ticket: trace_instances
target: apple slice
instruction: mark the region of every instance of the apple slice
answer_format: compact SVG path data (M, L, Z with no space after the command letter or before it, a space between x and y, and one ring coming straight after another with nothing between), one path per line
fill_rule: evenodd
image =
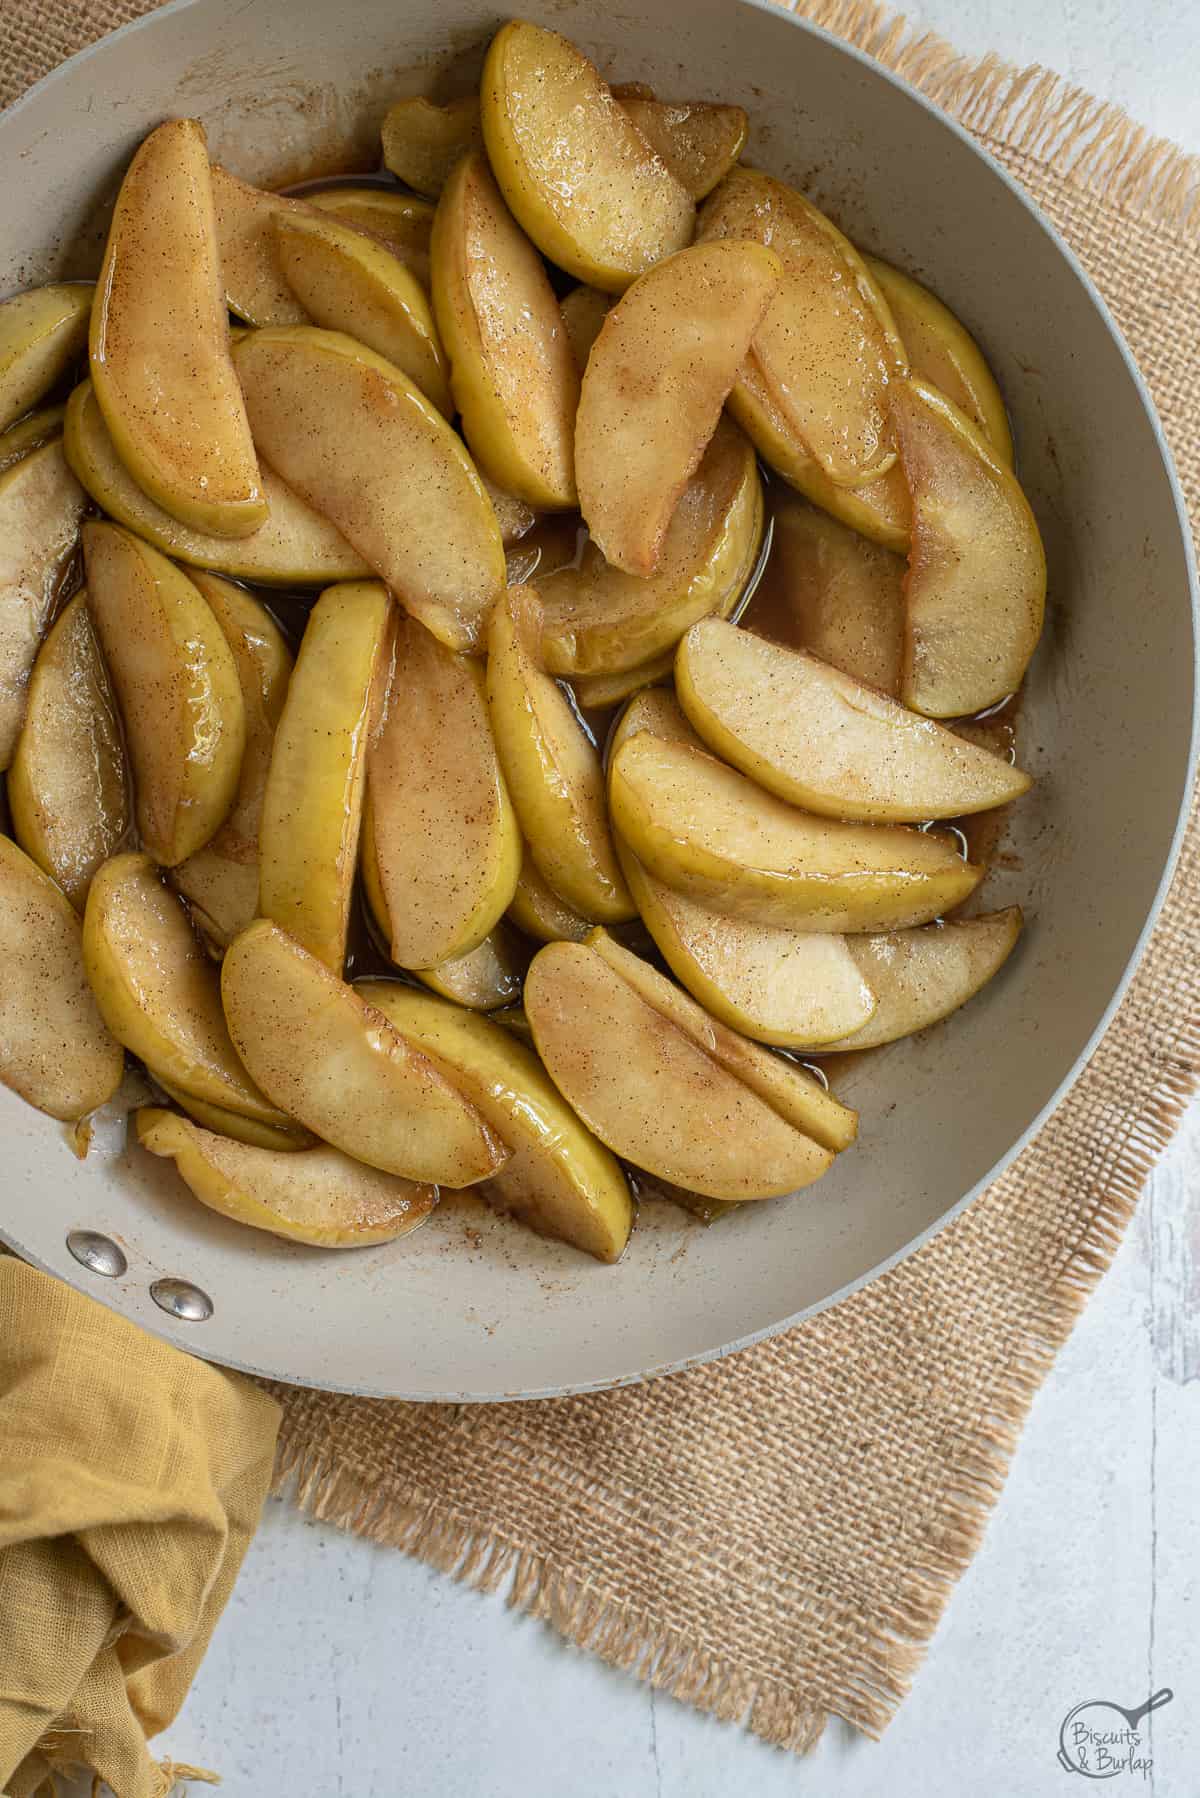
M781 494L775 501L772 513L774 526L770 558L742 620L747 629L786 646L805 649L835 668L894 697L898 694L903 651L905 565L900 557L799 498Z
M393 1241L423 1224L437 1203L437 1188L381 1173L326 1145L291 1154L232 1141L164 1110L145 1106L135 1116L139 1143L153 1154L173 1160L182 1179L201 1203L232 1220L295 1241L326 1248L353 1248Z
M345 334L372 349L398 367L445 416L453 413L446 360L426 293L412 272L388 248L337 217L315 211L278 211L271 220L277 258L287 282L315 324Z
M702 102L664 102L650 95L614 91L624 112L695 203L706 198L737 162L745 143L748 127L748 115L740 106Z
M779 797L823 816L883 823L900 823L953 818L1005 805L1029 790L1032 778L1000 756L974 744L808 654L776 645L719 619L705 619L691 628L680 644L676 659L676 689L688 718L713 751Z
M259 908L340 977L343 967L362 813L368 733L381 696L377 689L390 666L391 609L386 590L378 582L344 583L326 590L310 613L275 732L263 795L259 831Z
M374 852L392 961L406 969L434 968L474 950L494 927L513 898L521 857L520 836L492 734L481 666L441 645L418 621L408 618L397 629L390 702L368 750L369 801Z
M259 1148L291 1153L313 1146L316 1140L312 1133L290 1121L276 1126L201 1100L174 1085L157 1073L154 1077L156 1083L178 1107L205 1130Z
M517 1003L530 953L510 926L501 921L477 947L465 955L434 968L419 970L416 977L434 992L474 1011L488 1012Z
M889 383L907 370L907 360L888 308L863 259L831 221L799 193L760 171L734 168L705 204L697 228L698 242L724 238L751 239L771 247L784 263L784 280L755 337L749 371L760 379L771 401L831 481L854 488L885 473L896 459L888 425Z
M264 524L268 513L241 391L232 362L205 132L196 120L174 118L149 134L133 158L118 195L91 317L90 362L96 396L120 458L149 497L185 524L216 535L244 537Z
M481 480L494 510L501 535L502 543L506 551L521 541L537 524L538 514L523 500L499 487L485 475L481 474Z
M575 439L575 460L580 507L595 543L609 562L631 574L646 576L659 566L671 516L716 427L725 400L761 322L780 287L783 266L773 252L753 243L716 241L680 251L641 276L607 316L589 357L582 383Z
M269 920L260 919L233 941L222 965L221 987L230 1033L247 1065L266 1090L321 1138L369 1165L411 1179L461 1187L497 1173L509 1154L468 1100L385 1016Z
M131 810L124 748L111 689L87 611L85 594L79 593L68 603L44 642L33 671L25 723L7 779L7 794L16 838L33 860L58 883L77 911L82 910L92 875L119 847L130 828Z
M1002 395L977 343L949 308L935 295L909 275L882 261L868 256L867 264L887 302L907 354L913 375L938 389L978 427L999 460L1011 468L1013 460L1012 436Z
M632 1229L633 1206L626 1180L612 1155L581 1123L531 1052L502 1027L441 1000L394 983L377 982L359 990L467 1096L495 1132L512 1147L512 1157L484 1189L482 1195L541 1234L561 1239L607 1263L618 1261Z
M172 871L172 884L184 896L209 949L220 953L235 935L259 914L259 830L275 732L283 709L292 668L292 656L277 624L263 605L243 589L210 574L198 572L192 577L209 605L232 654L241 691L246 723L246 737L236 794L228 817L208 843Z
M631 699L614 722L607 747L606 762L610 768L623 744L640 732L647 732L662 740L686 744L701 752L706 752L706 746L694 729L679 704L673 689L669 687L654 687L640 692Z
M858 1133L858 1113L841 1102L811 1073L724 1025L658 970L601 930L593 930L587 944L654 1009L693 1038L694 1043L742 1081L781 1116L832 1153L848 1149Z
M1018 940L1023 920L1019 906L988 915L884 935L848 939L848 948L878 1001L872 1017L854 1033L826 1046L829 1051L843 1052L871 1048L908 1036L941 1020L973 997L1004 964Z
M592 928L591 923L569 907L544 880L526 845L516 888L508 913L510 920L529 936L544 942L563 940L583 940Z
M248 537L233 540L197 531L175 519L144 494L117 455L89 380L75 388L67 407L63 448L77 479L103 511L157 549L179 561L260 584L279 586L321 586L337 580L360 578L370 573L369 567L332 524L295 495L269 467L262 468L262 490L271 511L266 523Z
M143 843L156 860L170 868L193 854L212 838L235 802L246 735L245 711L234 658L205 598L188 575L139 539L108 522L89 522L82 531L88 582L88 604L122 714L134 782L137 822Z
M873 994L841 935L794 931L721 915L676 892L653 877L628 850L622 850L621 865L646 928L675 976L712 1017L746 1036L778 1046L808 1050L823 1048L863 1026L876 1008Z
M437 209L431 243L432 294L438 327L450 358L452 387L466 439L478 463L502 486L535 507L549 510L575 507L577 500L573 456L579 378L561 313L542 260L509 212L481 149L461 157L447 182Z
M612 295L587 285L580 285L569 292L561 301L560 308L564 326L579 375L585 371L592 347L614 302Z
M420 96L397 102L388 112L382 124L383 161L386 167L402 181L425 196L438 197L458 159L482 143L479 96L470 94L441 107Z
M777 1056L711 1017L698 1003L644 959L629 950L599 928L588 937L587 944L652 1007L692 1037L699 1046L769 1103L778 1113L823 1146L837 1153L852 1144L857 1134L857 1113L839 1102L823 1083L793 1062Z
M493 612L488 641L487 698L501 765L532 859L546 882L568 905L593 921L618 922L635 914L617 861L605 808L604 779L599 756L562 690L538 663L534 646L540 642L542 618L537 594L531 587L511 588Z
M734 606L756 565L762 540L763 518L762 488L751 444L733 422L722 418L670 519L655 572L647 576L629 574L606 559L598 543L590 537L572 562L537 579L544 610L542 651L548 670L561 675L626 673L671 648L696 619Z
M302 497L332 521L411 612L452 649L470 649L479 643L486 615L505 583L504 553L496 518L475 468L457 435L402 372L368 349L339 334L307 328L253 332L238 345L236 355L254 431L264 456Z
M0 433L0 475L32 451L61 438L66 410L65 406L59 405L45 408L29 414Z
M86 348L94 291L91 283L50 284L18 294L0 304L0 431L5 431L52 389Z
M535 955L526 982L525 1003L539 1055L563 1097L593 1133L612 1150L646 1171L714 1198L743 1201L789 1194L818 1179L832 1165L833 1155L802 1132L695 1039L693 1034L655 1007L590 944L553 943Z
M742 426L765 462L814 505L872 541L901 554L908 553L912 507L899 462L894 462L886 472L854 488L836 484L811 454L796 429L774 401L756 365L748 359L728 400L728 411Z
M0 772L10 767L25 716L29 681L41 640L78 541L79 528L88 499L70 471L60 442L53 442L26 455L0 476Z
M58 887L15 843L0 835L0 952L5 972L0 987L0 1081L38 1109L64 1121L79 1120L111 1098L123 1078L124 1054L102 1019L84 972L79 919Z
M306 210L301 202L251 186L214 163L210 171L221 282L228 309L251 326L297 325L309 322L308 314L285 278L277 256L273 225L276 217Z
M542 27L518 20L503 25L492 41L484 67L480 98L483 135L493 172L516 219L544 255L578 279L609 291L622 292L641 273L692 239L695 204L620 107L594 65L567 39Z
M332 213L344 222L377 238L413 273L424 288L428 289L430 274L429 247L435 208L428 202L401 192L370 186L351 186L324 190L307 196L307 204L323 211Z
M640 691L669 679L673 672L675 650L673 645L650 661L620 673L577 676L570 681L577 705L586 713L591 710L602 710L618 704Z
M108 861L91 882L83 925L83 960L100 1011L113 1035L144 1062L152 1074L202 1101L279 1128L286 1128L291 1120L268 1101L251 1080L233 1048L222 1011L217 972L204 953L192 929L182 901L166 887L148 855L124 854Z
M912 542L906 588L906 635L901 697L910 708L936 718L961 716L985 710L1017 691L1044 625L1046 559L1035 518L1016 479L957 408L928 385L914 380L897 384L893 389L892 417L913 509Z
M865 932L901 928L929 921L964 901L982 879L982 869L963 863L950 842L931 834L903 827L841 822L809 815L768 794L744 776L684 743L666 742L644 731L624 743L610 766L609 793L613 823L635 855L664 883L720 913L797 930Z

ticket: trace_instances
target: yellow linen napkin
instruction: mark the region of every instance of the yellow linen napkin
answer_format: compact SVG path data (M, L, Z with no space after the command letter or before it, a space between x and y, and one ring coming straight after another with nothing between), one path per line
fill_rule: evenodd
M9 1798L32 1798L57 1769L88 1767L121 1798L160 1798L185 1769L153 1762L146 1741L175 1719L233 1585L269 1488L279 1416L275 1402L248 1381L186 1356L58 1282L12 1259L0 1257L0 1790Z

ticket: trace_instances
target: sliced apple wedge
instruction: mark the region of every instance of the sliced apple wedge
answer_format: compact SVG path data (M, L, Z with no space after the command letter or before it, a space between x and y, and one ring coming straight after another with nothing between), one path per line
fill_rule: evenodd
M471 460L457 435L402 372L368 349L339 334L307 328L253 332L238 345L236 354L255 436L267 461L305 500L331 519L409 610L452 649L470 649L479 643L486 614L505 584L504 553L494 511Z
M663 740L681 743L706 753L706 746L694 729L679 704L673 688L657 687L644 690L633 697L615 720L606 749L607 765L611 765L624 743L643 731Z
M571 684L578 706L586 712L590 710L602 710L618 704L640 691L670 678L673 671L675 651L673 645L658 656L621 673L578 676L572 678Z
M935 387L968 416L987 439L998 459L1011 467L1013 459L1012 437L1002 395L977 343L949 308L935 295L905 272L869 256L866 263L889 305L914 376Z
M604 778L598 753L561 689L539 664L536 652L542 629L541 607L533 588L511 588L493 612L488 641L487 698L501 765L532 858L545 881L568 905L593 921L618 922L635 914L617 861L605 807Z
M579 375L583 375L593 345L613 304L613 296L596 288L580 285L569 292L560 303L563 323Z
M870 540L899 553L908 553L911 517L908 489L897 461L884 473L854 488L836 484L809 451L795 427L774 402L756 365L748 360L729 399L728 411L738 420L764 461L817 507Z
M774 644L717 618L694 625L678 645L675 689L693 726L714 752L780 798L824 816L881 823L900 823L952 818L1005 805L1029 790L1032 778L1000 756L974 744L812 656Z
M530 951L502 920L478 946L467 954L437 967L417 971L417 978L432 991L473 1011L489 1012L518 1002Z
M763 524L762 488L752 447L737 425L723 418L670 518L655 573L645 576L627 573L607 560L595 539L589 537L572 563L539 577L537 584L544 611L542 651L548 670L563 675L627 673L670 648L696 619L733 607L753 571L761 547Z
M324 592L309 616L272 745L259 826L259 909L338 975L342 973L362 814L368 734L380 699L378 685L390 664L391 608L386 590L377 582L343 583Z
M878 1002L871 1018L854 1033L827 1045L828 1052L843 1052L871 1048L905 1037L936 1023L970 1000L1004 964L1018 940L1023 920L1018 906L994 914L883 935L848 939L849 949Z
M262 491L271 511L265 524L248 537L233 540L198 531L179 522L144 494L118 457L89 380L75 389L66 410L64 452L78 480L103 512L159 550L177 560L240 579L273 586L323 586L336 580L364 578L371 570L331 522L307 505L267 466L262 468Z
M29 414L0 433L0 475L29 453L61 437L66 408L59 405L45 408Z
M900 698L913 709L939 719L981 712L1017 690L1041 634L1045 608L1046 562L1038 526L1019 484L962 413L932 387L914 380L895 385L891 413L913 508L912 542L906 583L906 634Z
M202 1204L235 1221L295 1241L326 1248L352 1248L393 1241L423 1224L437 1203L437 1189L368 1168L327 1144L290 1154L233 1141L164 1110L146 1107L136 1113L137 1140L153 1154L173 1160L183 1181Z
M479 97L470 94L441 107L422 97L401 100L390 109L382 124L383 161L389 170L418 193L438 197L458 159L482 143Z
M235 1052L222 1011L218 975L194 934L182 901L166 887L149 856L125 853L108 861L91 882L83 926L83 959L100 1011L113 1035L143 1061L153 1075L202 1101L281 1129L291 1121L257 1089Z
M503 545L506 551L521 541L536 526L538 515L524 500L498 486L485 475L481 474L481 479L496 516Z
M895 929L928 922L962 902L977 886L983 871L962 861L949 840L905 827L840 822L807 814L770 795L740 773L682 743L664 741L644 731L624 743L610 766L609 791L613 824L640 861L664 883L721 913L799 930L864 932Z
M512 1151L509 1161L483 1190L485 1197L541 1234L561 1239L609 1264L620 1259L632 1228L633 1208L628 1185L614 1157L580 1122L532 1053L502 1027L451 1004L394 983L377 982L358 989L463 1092Z
M79 1120L111 1098L122 1078L125 1055L103 1021L84 971L80 921L59 888L15 843L0 835L0 950L5 976L0 983L0 1081L38 1109L64 1121Z
M118 195L91 317L90 362L96 396L120 458L149 497L185 524L214 535L244 537L264 524L268 513L241 391L232 363L205 131L195 120L173 119L153 130L135 154Z
M706 203L697 226L698 242L724 238L751 239L771 247L784 263L784 280L754 339L749 372L760 378L770 400L832 482L854 488L885 473L896 459L888 425L889 382L908 368L905 353L888 308L863 259L831 221L799 193L760 171L734 168Z
M366 185L328 189L307 196L307 203L319 210L332 213L344 222L377 238L408 267L426 289L429 284L430 270L429 245L435 208L428 202L403 193Z
M834 1155L799 1130L679 1024L656 1008L590 944L547 944L533 959L526 982L525 1005L539 1054L556 1086L587 1127L615 1152L648 1172L713 1198L743 1201L789 1194L817 1180L831 1166Z
M714 432L725 401L762 320L780 287L783 269L774 252L752 243L718 241L679 251L639 278L610 312L592 348L582 383L575 437L575 461L580 507L595 543L609 563L633 575L650 576L659 566L671 517Z
M75 546L88 499L67 465L60 442L53 442L26 455L0 476L0 772L10 766L25 716L29 681L45 627L52 613Z
M210 841L172 871L172 883L188 902L194 920L211 950L221 951L235 935L259 914L259 830L275 732L284 706L293 660L280 629L264 606L243 589L210 574L198 572L192 577L209 605L233 657L244 706L246 734L237 790L229 815Z
M620 854L623 869L643 922L673 974L714 1019L752 1039L788 1048L819 1049L867 1024L877 1001L841 935L789 930L722 915L676 892L652 876L627 849Z
M615 97L633 124L696 203L706 198L736 163L745 144L749 117L740 106L703 102L665 102L651 96L617 91Z
M529 936L544 942L563 940L583 940L592 928L590 921L581 917L558 896L543 878L526 845L516 888L508 913L510 920Z
M155 550L116 525L90 521L82 531L88 582L88 606L112 680L123 721L134 782L138 827L145 847L163 866L175 866L209 842L227 816L235 799L246 734L245 710L233 654L207 602L191 578Z
M391 701L368 751L368 780L374 854L393 962L406 969L434 968L474 950L495 926L514 896L521 858L520 836L492 734L481 666L441 645L418 621L408 618L397 629Z
M309 317L283 273L276 251L273 222L278 216L307 210L300 202L250 186L218 165L211 165L211 181L221 282L228 309L251 326L294 325L309 323Z
M449 178L438 206L431 242L432 296L438 327L450 359L453 394L472 455L496 482L533 506L550 511L576 505L574 461L575 414L579 403L579 377L559 307L541 258L508 211L482 150L461 157Z
M544 256L579 279L608 291L622 292L640 273L692 240L694 203L623 111L595 67L577 48L553 31L522 21L511 21L500 28L487 53L480 93L482 129L489 160L512 213Z
M265 1149L291 1153L313 1146L317 1138L302 1126L288 1122L277 1125L269 1124L197 1098L164 1079L160 1072L154 1075L155 1082L179 1108L204 1129L238 1142Z
M893 697L898 694L903 653L905 564L900 557L797 497L777 495L772 511L774 527L770 559L741 622L752 632L790 647L806 649L826 663Z
M507 1160L508 1152L467 1099L383 1014L270 921L261 918L233 941L222 965L221 987L230 1033L251 1072L287 1111L328 1142L369 1165L415 1180L460 1187L494 1175Z
M841 1103L816 1076L727 1027L652 965L599 928L588 937L587 944L652 1007L691 1036L698 1045L753 1090L787 1120L824 1147L838 1153L850 1145L857 1135L857 1112Z
M6 782L15 837L35 862L58 883L76 910L82 911L91 878L104 861L118 850L130 827L131 809L124 747L111 689L86 607L86 595L79 593L68 603L44 642L33 671L25 723Z
M271 221L279 266L306 313L317 325L345 334L376 351L405 373L437 409L448 417L453 411L446 360L426 292L409 268L386 247L335 215L306 210L276 212Z
M86 349L93 296L92 283L51 284L20 293L0 303L0 431L5 431L41 400Z

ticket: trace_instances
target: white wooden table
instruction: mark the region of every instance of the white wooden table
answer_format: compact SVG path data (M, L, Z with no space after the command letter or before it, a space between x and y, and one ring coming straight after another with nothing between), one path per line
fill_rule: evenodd
M163 1741L175 1758L220 1769L230 1798L686 1798L1045 1798L1075 1789L1056 1761L1059 1723L1074 1704L1100 1697L1134 1707L1164 1684L1177 1694L1152 1720L1153 1772L1110 1779L1110 1798L1137 1790L1168 1798L1200 1795L1200 1104L1160 1167L1124 1246L1039 1399L982 1550L957 1592L910 1698L880 1745L833 1725L812 1757L799 1762L653 1693L564 1644L547 1629L416 1565L271 1505L183 1716ZM1125 105L1145 124L1200 152L1200 9L1169 0L933 0L916 15L970 53L992 48L1017 61L1039 60Z

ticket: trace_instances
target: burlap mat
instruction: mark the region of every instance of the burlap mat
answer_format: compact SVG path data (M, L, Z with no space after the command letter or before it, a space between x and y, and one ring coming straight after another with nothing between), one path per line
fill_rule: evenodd
M1196 954L1200 828L1194 815L1171 897L1126 1002L1084 1076L1021 1161L933 1243L872 1286L798 1329L739 1355L647 1386L569 1400L500 1407L403 1406L276 1388L285 1410L280 1473L313 1513L404 1549L485 1590L509 1583L512 1602L551 1622L573 1641L681 1698L792 1749L810 1746L830 1712L877 1734L903 1697L956 1581L978 1545L1033 1395L1116 1246L1153 1160L1168 1139L1200 1071L1200 959ZM1056 223L1105 294L1155 395L1194 517L1200 517L1200 235L1198 164L1136 129L1117 111L1036 70L1019 73L991 58L971 64L866 5L813 0L800 8L896 68L977 133ZM0 59L0 101L7 103L61 58L150 6L143 0L6 0Z

